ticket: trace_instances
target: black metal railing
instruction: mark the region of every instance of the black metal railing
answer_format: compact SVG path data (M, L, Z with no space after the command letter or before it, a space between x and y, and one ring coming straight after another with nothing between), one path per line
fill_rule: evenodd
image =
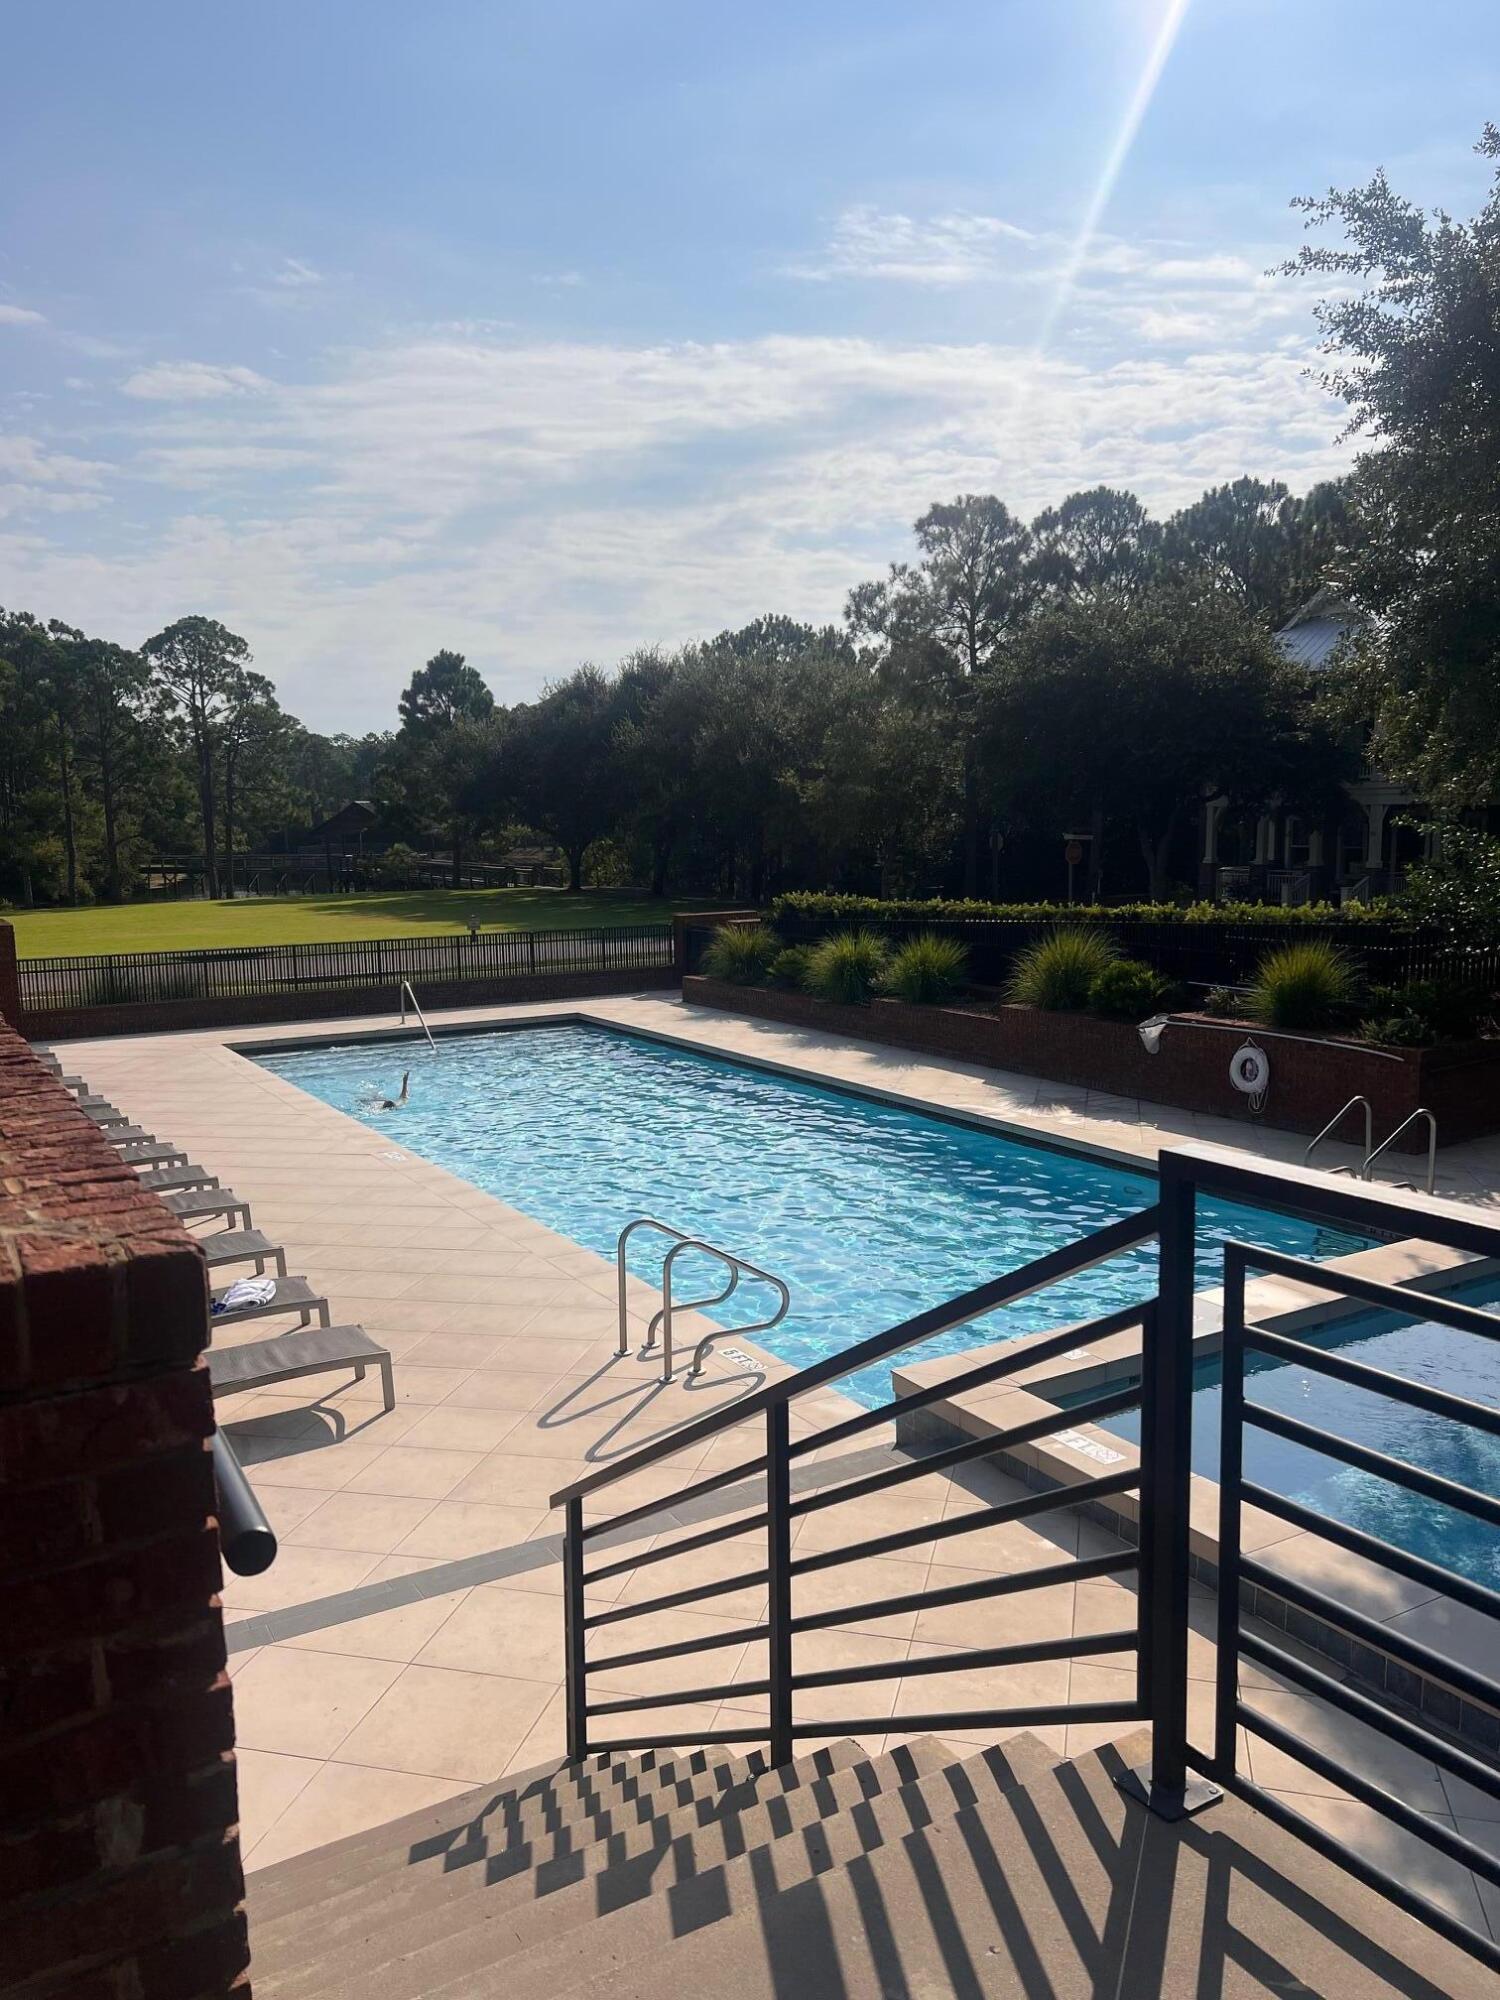
M220 1430L211 1438L221 1552L226 1566L238 1575L256 1575L265 1571L275 1559L279 1543L228 1439Z
M1144 1243L1158 1234L1159 1211L1152 1206L902 1323L658 1440L619 1463L590 1473L552 1499L565 1509L565 1601L568 1755L658 1748L679 1741L681 1733L596 1733L598 1720L692 1704L766 1699L769 1722L691 1734L696 1743L768 1742L773 1761L788 1761L799 1737L885 1732L891 1717L805 1718L797 1697L806 1690L933 1677L1019 1663L1131 1652L1137 1660L1133 1690L1124 1699L901 1714L900 1727L921 1732L1157 1719L1159 1745L1186 1732L1187 1565L1164 1560L1165 1524L1188 1477L1185 1452L1158 1451L1137 1467L876 1536L860 1534L856 1503L1048 1435L1059 1427L1056 1411L832 1483L793 1489L797 1462L952 1396L990 1385L1089 1340L1141 1327L1146 1395L1176 1407L1190 1385L1161 1382L1188 1354L1152 1337L1158 1301L1151 1296L794 1439L791 1408L808 1393ZM798 1671L795 1640L817 1630L1140 1571L1137 1618L1121 1629L823 1671ZM797 1579L916 1546L936 1544L1131 1491L1138 1493L1143 1545L824 1611L798 1613L794 1600ZM652 1500L588 1521L584 1503L643 1469L739 1427L762 1427L752 1454L676 1493L673 1507L747 1488L750 1510L676 1540L589 1567L600 1538L650 1519L662 1503ZM589 1586L749 1534L764 1535L765 1557L752 1569L590 1613ZM765 1647L766 1670L759 1678L600 1700L590 1698L591 1677L751 1644ZM690 1639L599 1653L594 1633L751 1587L767 1590L766 1618ZM836 1548L792 1554L796 1522L832 1507L850 1510L848 1532ZM1180 1812L1187 1776L1184 1757L1159 1754L1152 1778L1154 1803ZM1104 1417L1131 1406L1142 1392L1135 1385L1107 1389L1069 1412L1069 1423ZM1165 1656L1175 1647L1182 1654L1179 1673Z
M1369 1365L1332 1348L1258 1326L1246 1314L1247 1273L1297 1280L1367 1305L1413 1315L1412 1292L1297 1257L1232 1240L1225 1245L1215 1720L1211 1749L1188 1748L1189 1763L1436 1930L1500 1970L1500 1946L1373 1859L1369 1850L1340 1840L1253 1780L1240 1766L1239 1731L1257 1737L1489 1885L1500 1887L1500 1858L1258 1708L1240 1686L1240 1662L1245 1659L1472 1786L1491 1800L1500 1800L1500 1765L1463 1748L1428 1720L1347 1684L1260 1631L1245 1629L1243 1598L1247 1587L1265 1593L1352 1646L1493 1715L1500 1707L1500 1678L1432 1648L1243 1548L1243 1511L1248 1505L1491 1621L1500 1640L1500 1593L1245 1476L1245 1433L1272 1435L1417 1497L1500 1529L1500 1499L1339 1434L1312 1418L1294 1418L1251 1399L1253 1356L1279 1361L1488 1437L1500 1437L1500 1412L1493 1405ZM1163 1157L1163 1202L1191 1203L1198 1192L1269 1203L1343 1227L1378 1231L1399 1215L1406 1234L1486 1257L1500 1254L1500 1223L1438 1203L1354 1190L1328 1177L1248 1168L1235 1156L1190 1149ZM1500 1314L1423 1291L1421 1317L1488 1342L1500 1341Z
M28 1013L175 1001L221 1001L327 991L396 991L404 980L420 988L527 978L542 974L664 971L672 967L672 927L662 924L608 926L555 931L482 931L476 934L183 951L123 953L21 960L19 969L21 1006Z

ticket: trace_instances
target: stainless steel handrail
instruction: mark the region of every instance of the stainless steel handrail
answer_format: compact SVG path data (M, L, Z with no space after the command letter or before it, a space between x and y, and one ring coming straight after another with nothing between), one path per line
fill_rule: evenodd
M1372 1151L1367 1153L1362 1170L1362 1179L1373 1180L1373 1164L1411 1126L1424 1118L1427 1122L1429 1135L1426 1191L1430 1196L1435 1190L1437 1135L1437 1121L1434 1113L1428 1107L1418 1107Z
M617 1358L626 1354L629 1348L626 1247L631 1236L640 1229L651 1229L673 1240L663 1263L662 1286L663 1303L649 1323L643 1353L651 1351L659 1327L663 1337L663 1383L671 1381L673 1373L672 1314L722 1303L735 1292L743 1275L769 1283L781 1296L776 1313L739 1327L722 1329L725 1334L739 1335L768 1330L784 1320L790 1305L790 1291L782 1279L715 1244L689 1235L650 1216L635 1218L618 1234L616 1251L618 1318ZM677 1255L692 1249L720 1260L730 1276L723 1290L695 1299L674 1301L672 1294L672 1270ZM687 1379L700 1375L705 1352L720 1335L717 1330L701 1339L694 1349Z
M409 981L404 979L401 983L400 998L401 1026L405 1027L407 1019L407 1004L408 998L432 1051L436 1055L436 1045L422 1011Z
M1362 1095L1356 1095L1349 1100L1310 1141L1304 1152L1303 1165L1308 1166L1318 1145L1338 1127L1349 1112L1357 1106L1363 1106L1365 1128L1364 1155L1367 1160L1373 1144L1373 1112L1370 1100Z

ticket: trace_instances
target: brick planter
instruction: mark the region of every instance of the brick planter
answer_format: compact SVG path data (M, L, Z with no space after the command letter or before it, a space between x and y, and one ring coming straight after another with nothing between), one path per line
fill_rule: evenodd
M1352 1097L1365 1094L1372 1102L1377 1137L1391 1131L1421 1104L1436 1113L1441 1144L1456 1143L1500 1130L1500 1042L1476 1042L1419 1050L1385 1051L1337 1038L1298 1039L1190 1015L1174 1016L1154 1057L1145 1050L1135 1026L1078 1013L1051 1013L1008 1005L931 1007L884 1000L860 1007L821 1002L799 993L692 977L683 980L684 1000L763 1019L857 1037L919 1053L963 1060L1078 1087L1302 1132L1315 1133ZM1258 1115L1229 1081L1230 1056L1246 1038L1255 1039L1271 1059L1272 1077L1264 1108ZM1400 1150L1420 1153L1426 1146L1426 1128L1412 1131ZM1359 1130L1358 1118L1350 1117L1351 1137Z

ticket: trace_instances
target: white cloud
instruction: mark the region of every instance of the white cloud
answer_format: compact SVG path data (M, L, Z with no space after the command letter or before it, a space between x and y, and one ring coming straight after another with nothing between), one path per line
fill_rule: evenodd
M284 289L296 290L319 286L324 282L323 274L310 263L302 259L287 257L271 279L273 284Z
M818 282L841 278L869 279L932 286L964 285L1012 274L1016 249L1036 242L1030 232L997 217L969 212L952 212L920 219L860 203L845 209L838 217L827 243L817 260L789 267L785 275Z
M0 326L32 326L46 324L44 315L36 311L0 302Z
M198 402L261 392L271 387L268 380L247 367L191 362L163 362L136 371L121 384L124 393L137 399L160 402Z

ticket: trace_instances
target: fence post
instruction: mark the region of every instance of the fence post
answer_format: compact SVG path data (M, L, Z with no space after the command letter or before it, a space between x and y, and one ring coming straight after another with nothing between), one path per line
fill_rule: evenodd
M566 1691L566 1749L569 1762L581 1762L588 1754L585 1640L583 1501L577 1497L567 1499L565 1516L564 1585Z
M1188 1775L1187 1763L1189 1532L1191 1486L1192 1358L1196 1207L1194 1182L1184 1162L1168 1150L1159 1155L1159 1283L1156 1307L1143 1328L1139 1642L1143 1649L1142 1674L1152 1738L1151 1761L1142 1771L1127 1773L1121 1781L1162 1817L1176 1821L1221 1797L1218 1787Z
M777 1400L767 1407L766 1459L768 1534L768 1677L770 1684L770 1761L774 1767L789 1764L795 1755L792 1722L791 1545L789 1469L789 1408L786 1400Z

